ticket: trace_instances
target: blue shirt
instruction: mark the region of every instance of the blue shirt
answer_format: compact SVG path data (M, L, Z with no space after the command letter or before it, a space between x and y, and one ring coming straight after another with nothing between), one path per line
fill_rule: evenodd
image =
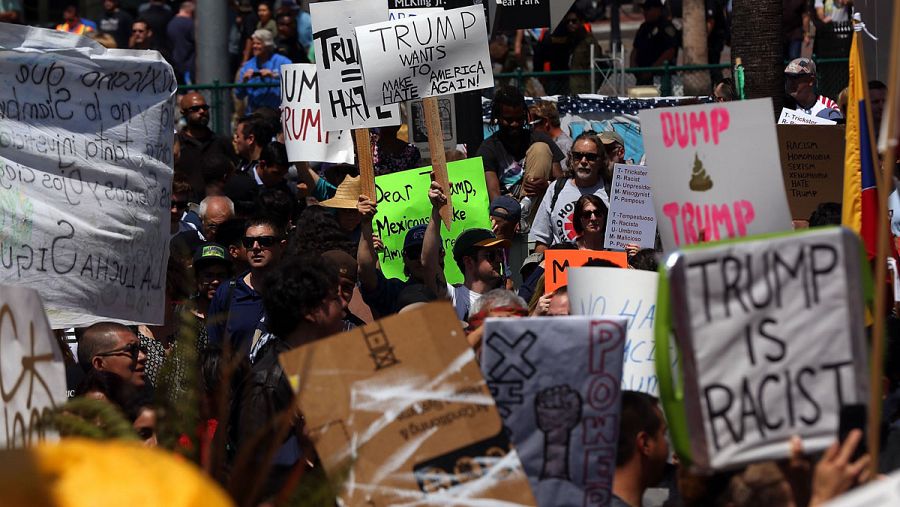
M311 48L313 41L313 35L311 23L311 17L309 13L305 11L301 11L297 16L297 29L298 39L303 48L307 50Z
M289 59L275 52L262 66L258 65L256 57L251 58L241 68L238 73L239 79L242 79L247 70L259 71L265 69L272 70L277 78L264 78L257 76L250 78L246 83L272 83L272 87L248 88L237 88L235 94L239 100L248 96L246 113L249 114L259 107L269 107L277 109L281 106L280 78L280 66L292 64Z
M244 282L245 272L232 280L219 286L210 304L207 317L207 326L209 343L214 346L224 346L224 339L230 336L230 343L234 350L248 351L254 334L265 314L261 295Z

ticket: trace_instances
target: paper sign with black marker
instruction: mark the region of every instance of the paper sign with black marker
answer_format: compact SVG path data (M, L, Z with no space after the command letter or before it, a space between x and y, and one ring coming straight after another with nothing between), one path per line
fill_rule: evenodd
M7 24L0 29L0 222L0 283L35 288L42 296L53 328L82 327L104 320L158 324L163 323L166 267L169 253L174 124L178 116L175 107L176 80L170 65L155 51L108 50L89 39L50 30Z
M366 97L371 105L391 104L414 99L493 87L493 77L488 48L484 9L480 6L470 6L425 16L419 16L356 27L356 35L359 46L365 78Z
M517 449L539 505L608 506L611 494L619 425L621 381L626 319L621 317L558 317L486 319L481 367L504 422Z
M866 403L868 379L864 327L862 279L868 276L857 235L842 228L824 228L804 232L765 236L676 252L666 262L666 273L660 282L656 321L657 365L661 393L676 450L685 461L707 470L723 470L755 461L786 458L789 454L788 440L794 435L801 436L806 453L821 452L837 438L842 407ZM676 395L671 368L667 368L669 334L674 334L681 355L684 377L677 382L681 387Z
M628 318L627 339L624 349L624 362L622 384L622 390L639 391L658 397L658 380L656 372L656 346L654 340L654 324L656 313L656 300L659 275L655 272L615 268L593 267L573 267L568 270L568 293L571 315L615 315ZM678 368L677 351L673 344L670 348L672 369Z
M604 248L623 251L628 244L637 244L642 248L653 248L656 240L656 216L653 203L648 167L636 165L615 164L610 195L609 211L604 240Z
M315 3L310 5L316 61L317 75L323 92L319 99L322 112L321 120L326 130L333 131L355 128L365 128L396 125L401 123L399 105L373 106L366 101L362 69L359 57L359 50L354 31L355 26L389 19L385 3L368 0L342 0L337 2Z
M351 133L346 130L331 132L327 131L322 122L321 110L317 99L319 90L315 64L293 64L281 66L281 90L282 104L281 119L289 161L300 161L346 163L353 163L355 158Z

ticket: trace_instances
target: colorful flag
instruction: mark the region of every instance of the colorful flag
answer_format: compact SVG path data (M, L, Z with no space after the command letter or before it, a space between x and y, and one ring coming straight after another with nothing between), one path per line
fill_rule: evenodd
M878 152L883 154L889 149L894 157L898 157L897 148L900 143L900 133L898 129L900 125L900 58L893 58L890 65L888 87L884 112L881 125L874 125L875 129L880 129ZM892 38L889 54L900 55L900 7L895 7L893 13L894 17L893 21ZM890 156L885 159L890 160Z
M849 62L849 72L848 101L845 136L846 140L844 170L844 195L842 213L842 224L858 233L864 242L869 259L876 257L878 210L878 197L875 170L874 139L869 102L865 63L859 31L854 31Z

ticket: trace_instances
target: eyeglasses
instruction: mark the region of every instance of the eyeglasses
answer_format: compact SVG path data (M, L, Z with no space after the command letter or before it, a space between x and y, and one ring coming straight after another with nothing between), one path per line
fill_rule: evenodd
M605 214L600 210L595 209L593 210L586 210L581 213L581 218L585 219L589 219L593 216L598 218L602 218Z
M179 210L183 210L187 208L188 206L188 201L180 201L172 200L171 203L171 207Z
M189 113L194 113L202 111L207 111L211 108L209 107L211 106L204 104L200 105L197 105L186 108L185 111Z
M132 342L123 347L109 351L95 354L94 357L103 357L121 355L125 354L130 356L132 360L136 360L141 352L147 353L147 348L138 342Z
M598 159L599 155L598 153L582 152L572 151L571 154L573 161L579 161L584 158L590 162L594 162Z
M257 243L263 248L268 248L272 247L275 243L280 241L281 238L275 236L268 235L264 236L246 236L242 238L242 243L244 247L249 249L254 247L254 244Z
M490 250L482 250L480 253L484 259L490 262L494 262L501 261L503 257L502 252L498 249L494 249Z

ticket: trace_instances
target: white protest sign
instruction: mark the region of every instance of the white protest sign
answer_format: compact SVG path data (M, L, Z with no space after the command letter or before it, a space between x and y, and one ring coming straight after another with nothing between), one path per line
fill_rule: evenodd
M172 69L158 53L150 51L107 50L89 39L55 31L3 24L0 35L0 195L0 283L35 288L45 303L53 328L84 326L100 320L161 324L164 317L164 292L170 230L170 212L173 156L172 147L176 114L174 103L176 84Z
M900 504L900 471L896 471L886 477L874 480L865 485L852 490L824 504L824 507L895 507Z
M481 4L423 16L419 16L356 27L356 33L365 77L366 97L373 105L390 104L414 99L493 87L493 77L489 54L484 12Z
M780 115L777 124L791 124L814 125L834 125L837 123L831 120L807 114L800 111L783 108Z
M682 353L685 423L691 434L690 445L695 463L702 468L721 470L757 461L786 458L789 454L789 440L794 434L802 438L805 452L819 453L836 439L841 408L867 402L867 365L859 239L849 230L833 227L760 239L734 242L677 252L666 261L670 291L668 302L674 334Z
M321 111L317 99L319 90L315 64L292 64L281 66L281 89L282 105L281 118L287 152L290 161L330 162L337 163L353 163L355 158L352 137L349 131L345 130L330 132L325 129L321 119Z
M310 4L316 61L317 75L323 93L319 99L322 112L321 120L326 130L335 131L353 128L366 128L401 124L399 105L370 107L365 99L363 76L354 30L354 26L388 19L387 5L382 2L374 2L370 0L344 0L335 2Z
M652 197L648 167L633 165L615 164L611 189L609 212L604 242L604 248L615 250L624 250L627 244L637 244L642 248L651 248L655 247L656 229L656 217Z
M644 110L639 113L644 144L651 173L651 185L660 236L667 252L683 245L698 243L701 236L707 241L739 237L769 232L788 231L792 229L792 222L783 183L775 125L772 120L770 98L733 102Z
M65 403L67 398L64 362L62 354L49 326L40 297L35 290L22 287L0 286L0 387L3 427L0 431L0 449L29 446L40 440L54 436L45 426L53 409Z
M504 422L510 433L539 505L609 506L614 470L620 411L620 388L626 319L619 317L556 317L487 319L484 326L481 368Z
M390 21L412 17L436 14L443 12L444 8L422 8L400 9L394 9L390 9L388 18Z
M627 338L624 350L624 366L621 386L623 390L638 391L658 396L659 390L655 364L656 358L656 346L654 342L654 321L656 313L657 290L659 275L653 272L628 269L593 267L571 267L568 276L568 294L571 315L614 315L628 318ZM672 368L678 367L677 352L673 344L670 354L673 359Z

